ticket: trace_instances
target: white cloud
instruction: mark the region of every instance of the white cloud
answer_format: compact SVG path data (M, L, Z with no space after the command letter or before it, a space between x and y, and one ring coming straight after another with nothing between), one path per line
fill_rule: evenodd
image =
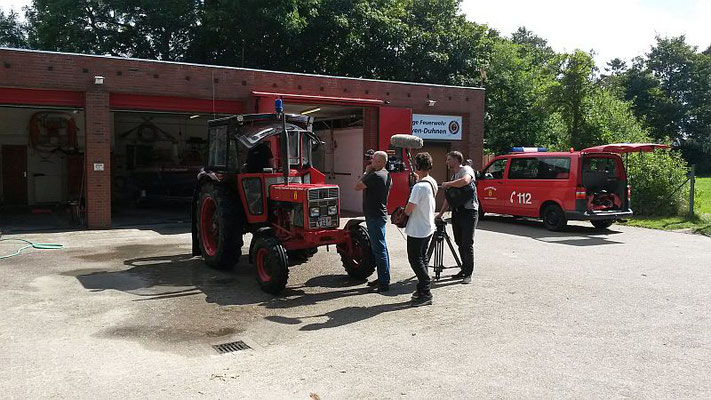
M476 0L463 0L462 9L469 19L478 23L484 23L508 36L520 26L524 26L546 40L556 51L591 50L596 52L596 62L600 68L612 58L619 57L627 60L647 52L655 42L655 35L668 36L686 35L687 43L698 46L702 50L711 45L711 24L707 23L711 11L711 0L682 0L675 2L660 0L600 0L593 2L554 0L527 1L523 0L500 0L495 2Z

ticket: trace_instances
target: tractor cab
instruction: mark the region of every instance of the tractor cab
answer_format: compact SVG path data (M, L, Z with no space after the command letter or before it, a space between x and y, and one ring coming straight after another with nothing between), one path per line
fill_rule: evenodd
M308 116L285 114L278 99L275 113L235 115L210 121L208 125L208 162L199 175L193 199L192 225L193 255L201 255L209 266L220 268L230 267L238 263L245 233L251 233L250 258L257 266L257 280L264 291L277 294L286 284L289 266L306 261L320 246L335 245L348 275L363 280L375 270L366 229L360 225L361 220L351 220L340 230L340 190L337 185L325 184L325 175L312 166L312 150L322 143L312 130L313 118Z

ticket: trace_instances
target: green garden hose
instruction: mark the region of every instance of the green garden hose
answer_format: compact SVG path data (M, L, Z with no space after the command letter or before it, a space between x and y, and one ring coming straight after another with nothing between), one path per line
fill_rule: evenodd
M16 256L20 254L24 250L29 248L42 249L63 249L63 244L45 243L34 243L30 241L23 239L0 239L0 242L5 241L18 241L23 242L28 244L20 248L14 253L7 255L0 256L0 260Z

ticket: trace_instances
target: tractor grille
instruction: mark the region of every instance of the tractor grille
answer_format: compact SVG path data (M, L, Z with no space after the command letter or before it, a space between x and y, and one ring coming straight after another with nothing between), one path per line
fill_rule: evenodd
M306 212L310 212L310 209L314 207L318 207L320 211L320 215L317 217L311 217L309 214L309 229L313 230L320 229L328 229L337 228L339 225L339 216L337 212L335 215L329 215L328 210L329 206L338 206L338 198L333 198L329 199L309 201L309 210Z
M309 201L324 199L337 198L339 197L339 187L331 187L329 188L325 188L313 189L309 190Z

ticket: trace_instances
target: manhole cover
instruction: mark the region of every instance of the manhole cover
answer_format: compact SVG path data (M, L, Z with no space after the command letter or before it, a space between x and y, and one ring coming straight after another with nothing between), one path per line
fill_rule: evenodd
M212 345L212 347L220 354L224 354L244 350L252 348L242 341L234 341L236 342L222 343L224 344Z

